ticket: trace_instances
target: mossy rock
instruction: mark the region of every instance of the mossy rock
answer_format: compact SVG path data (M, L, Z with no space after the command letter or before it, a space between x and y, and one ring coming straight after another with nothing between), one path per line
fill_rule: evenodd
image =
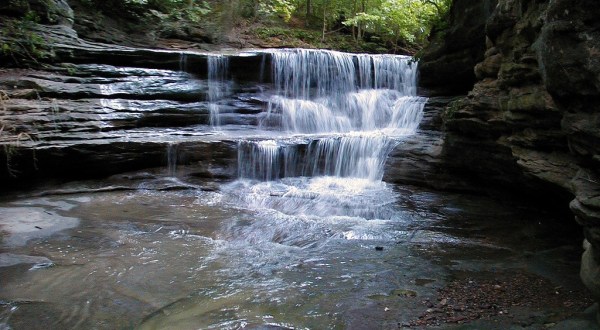
M0 5L0 14L2 14L18 18L25 18L29 15L33 14L38 19L40 23L49 24L59 24L72 26L74 19L74 15L73 11L69 5L65 0L8 0L8 1Z

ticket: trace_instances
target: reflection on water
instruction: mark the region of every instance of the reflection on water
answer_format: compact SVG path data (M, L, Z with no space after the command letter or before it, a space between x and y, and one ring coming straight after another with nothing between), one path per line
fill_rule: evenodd
M512 223L515 217L527 218L527 214L485 200L427 193L406 189L398 190L384 184L365 180L347 180L331 177L309 178L299 177L267 182L241 180L224 185L218 192L193 190L162 192L143 190L72 195L20 200L0 205L4 208L30 207L56 213L63 217L80 219L78 227L33 240L24 246L3 247L2 253L27 256L44 256L53 263L51 267L34 268L25 257L20 264L0 268L0 322L15 329L34 329L46 325L56 328L92 328L107 329L139 327L143 329L233 329L265 325L300 328L352 328L355 310L384 307L394 315L393 322L375 315L372 321L379 328L418 314L421 297L431 296L454 270L521 267L525 258L521 251L539 251L550 245L551 235L543 239L533 230L527 240L516 238L510 241L503 232L520 233L530 230L526 223ZM430 255L442 246L450 247L466 257L458 263L441 254ZM470 234L483 213L486 217L486 227L481 227L485 238ZM469 257L475 250L486 253L487 261ZM406 291L414 292L418 297L393 294ZM455 221L453 228L446 229L448 221ZM423 278L432 280L423 286ZM472 238L461 236L466 231Z
M304 329L397 328L399 323L420 315L422 298L430 298L455 272L513 268L526 268L560 277L563 271L552 262L558 254L544 250L559 245L556 235L540 235L543 227L529 227L536 222L513 220L531 218L526 209L515 209L480 198L425 192L381 182L386 156L404 136L414 134L423 115L424 98L416 97L416 64L407 57L358 55L320 50L272 50L274 90L260 124L266 131L248 133L220 125L223 99L229 92L227 56L208 56L208 92L210 122L218 131L203 142L225 138L238 141L239 180L226 183L209 181L198 184L199 178L181 177L186 171L179 165L178 144L188 137L208 134L193 128L175 131L178 137L166 149L167 178L148 174L134 175L113 183L85 183L100 190L63 189L43 198L22 198L0 204L0 223L3 233L0 254L0 328L31 329L39 328L114 329L225 329L282 327ZM135 88L153 89L145 78L132 84L127 81L100 85L102 95L116 95ZM150 136L147 129L131 129L124 140L171 140L167 131ZM116 109L127 107L142 111L152 111L133 101L112 101L101 106ZM175 90L190 77L180 71L170 85ZM192 84L182 91L192 92L202 86ZM561 239L577 243L559 231ZM565 264L565 269L574 270L576 266ZM534 257L543 250L543 259Z

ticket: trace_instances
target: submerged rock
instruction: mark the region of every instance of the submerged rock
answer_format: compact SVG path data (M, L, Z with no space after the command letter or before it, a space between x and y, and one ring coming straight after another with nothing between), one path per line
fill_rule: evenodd
M51 260L45 257L39 256L20 255L16 254L8 253L0 253L0 268L12 266L22 264L35 264L34 267L36 268L47 267L53 264Z
M65 229L77 227L79 220L75 218L63 217L51 211L38 207L16 207L12 208L0 208L0 230L8 236L2 238L3 244L9 246L21 246L26 244L29 240L48 236Z

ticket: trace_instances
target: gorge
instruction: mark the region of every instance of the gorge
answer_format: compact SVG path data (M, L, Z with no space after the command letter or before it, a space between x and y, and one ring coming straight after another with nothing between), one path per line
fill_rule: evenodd
M18 329L43 328L47 323L59 328L346 328L457 327L464 322L475 328L518 327L596 328L594 309L579 315L592 302L578 279L581 234L576 222L584 228L586 245L580 277L598 301L597 233L598 207L598 65L595 53L599 39L592 1L456 1L452 5L450 27L438 34L416 62L405 56L352 54L322 50L291 49L203 52L143 49L85 41L66 23L39 26L39 32L53 45L54 61L43 69L2 69L0 76L2 134L0 223L2 232L0 254L0 326ZM419 66L421 87L416 86Z

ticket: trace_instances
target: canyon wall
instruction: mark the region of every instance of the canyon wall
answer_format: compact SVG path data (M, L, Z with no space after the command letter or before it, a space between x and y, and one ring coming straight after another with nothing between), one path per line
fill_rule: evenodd
M422 92L432 96L418 135L403 142L388 158L385 181L404 184L427 185L442 189L475 190L482 186L500 187L555 205L569 206L576 221L584 228L587 248L582 265L582 278L600 300L600 113L600 23L597 19L600 9L593 0L563 0L545 1L523 0L492 0L478 1L456 0L451 10L449 29L437 31L430 46L420 56ZM22 185L21 180L81 174L101 176L133 169L167 164L167 151L174 147L166 137L185 140L177 161L198 164L197 176L233 177L236 170L228 166L235 157L235 140L205 139L194 124L207 129L208 108L203 96L206 56L108 45L80 40L71 26L73 12L60 1L54 1L57 15L45 16L37 30L52 46L54 66L47 70L4 70L0 76L2 137L3 147L0 151L0 177L4 189ZM241 94L226 101L224 111L231 123L254 124L265 102L256 96L256 70L262 66L262 55L232 57L230 70L237 80L246 82L238 85ZM19 7L0 5L0 14L17 17L24 14ZM133 91L123 81L130 77L145 87ZM184 72L187 67L199 72ZM183 133L173 133L175 127Z
M486 13L492 2L472 2L459 0L455 2L451 11L451 27L447 30L439 31L432 44L422 55L422 85L433 94L460 94L467 86L468 93L448 104L443 114L446 137L440 153L449 171L474 177L482 183L500 186L552 203L559 202L569 206L576 221L583 227L586 239L581 271L581 278L599 300L600 294L600 141L600 22L597 18L600 14L600 8L594 0L500 0L487 17L463 18L470 13ZM466 74L458 74L470 70L473 74L473 80ZM445 87L454 80L455 88ZM477 34L478 30L485 34L482 39ZM440 57L440 48L446 52Z

